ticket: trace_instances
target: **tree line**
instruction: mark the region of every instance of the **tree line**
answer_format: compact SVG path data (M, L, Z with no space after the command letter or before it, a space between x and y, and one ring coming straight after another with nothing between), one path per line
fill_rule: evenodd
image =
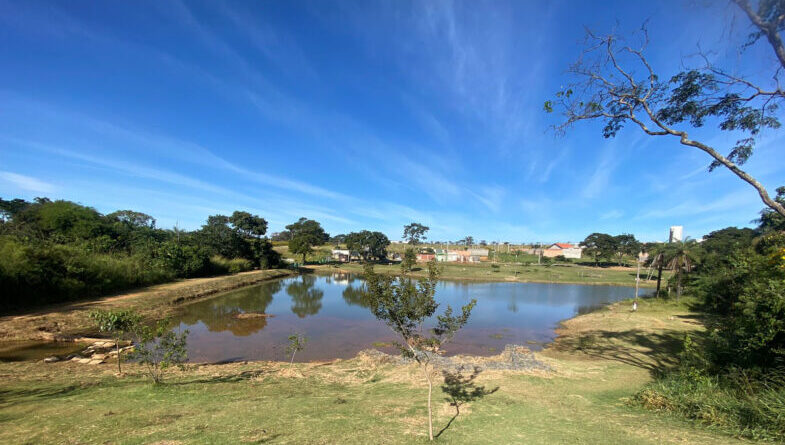
M270 268L279 266L280 257L266 237L267 221L262 217L237 210L230 215L211 215L199 230L159 229L153 216L131 210L124 210L103 214L90 207L68 201L37 198L31 202L20 199L0 199L0 287L3 291L0 311L102 295L112 292L176 279L238 272L255 268Z

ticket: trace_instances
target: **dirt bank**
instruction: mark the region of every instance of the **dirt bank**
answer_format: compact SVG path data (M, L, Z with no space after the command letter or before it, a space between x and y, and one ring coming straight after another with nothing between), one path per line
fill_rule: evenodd
M228 276L190 279L147 287L133 291L93 300L47 306L25 313L9 315L0 317L0 341L25 341L34 340L67 341L95 335L94 329L89 323L88 312L98 309L133 309L150 319L160 318L172 312L180 303L210 296L219 293L273 279L294 275L293 270L271 270L251 271Z

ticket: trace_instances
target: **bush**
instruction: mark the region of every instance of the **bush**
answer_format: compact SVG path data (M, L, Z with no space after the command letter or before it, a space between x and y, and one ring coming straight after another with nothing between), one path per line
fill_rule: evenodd
M230 273L232 274L241 272L251 270L253 266L252 261L240 258L228 259L219 255L215 255L210 258L211 267L213 272L217 274Z
M136 360L141 364L145 366L150 376L156 384L161 383L165 370L174 365L183 369L187 358L187 342L188 330L176 333L169 329L169 319L159 320L153 328L142 325L138 326L135 332L136 342L134 350L129 355L129 359Z
M59 302L101 295L123 289L162 282L173 278L173 274L165 270L149 267L145 258L138 256L99 254L87 251L82 245L53 244L44 242L22 244L11 237L0 236L0 281L0 285L6 296L0 303L0 308L9 309L41 304Z
M747 438L781 441L785 440L785 386L781 377L762 380L755 379L744 373L737 373L724 376L675 372L664 377L649 385L634 396L634 401L649 409L675 413L710 426L717 427L731 434Z

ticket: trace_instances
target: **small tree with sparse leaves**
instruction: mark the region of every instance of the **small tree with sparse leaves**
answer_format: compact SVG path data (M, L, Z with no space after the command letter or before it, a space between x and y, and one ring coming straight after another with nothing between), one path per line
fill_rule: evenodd
M291 354L290 367L293 365L293 361L296 353L304 349L307 342L308 338L301 334L297 333L288 336L289 343L286 349L287 353Z
M160 320L153 326L140 325L135 331L136 341L135 349L129 356L145 366L150 376L156 384L161 382L165 370L172 366L177 366L184 370L184 365L187 360L187 354L186 341L189 330L175 332L169 329L169 319Z
M366 265L365 269L366 289L366 300L375 318L385 322L403 341L397 344L403 355L416 361L423 373L428 385L428 420L429 438L433 441L432 402L433 379L436 375L432 359L443 352L442 348L467 322L471 312L476 303L474 299L462 308L460 313L455 315L449 304L443 314L438 316L436 326L429 330L424 329L424 323L436 312L438 305L434 298L439 273L435 260L428 263L428 277L415 281L406 276L395 277L376 274L372 265Z
M133 332L139 325L141 317L133 311L126 310L108 311L102 311L98 310L90 313L89 317L94 321L100 332L110 334L115 342L118 364L118 373L122 374L121 364L122 360L120 342Z

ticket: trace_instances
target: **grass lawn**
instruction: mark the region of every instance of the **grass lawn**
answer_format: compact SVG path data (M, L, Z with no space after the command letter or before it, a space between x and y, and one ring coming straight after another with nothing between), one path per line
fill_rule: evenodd
M635 286L635 268L617 267L600 268L570 264L546 266L511 264L496 264L497 268L492 263L485 262L476 264L438 263L442 269L441 279L460 280L491 281L507 281L580 284ZM357 273L362 273L363 265L356 262L330 265L316 265L308 267L318 271L343 271ZM389 265L376 265L375 270L381 273L400 274L400 266L396 264ZM646 281L646 270L641 270L641 287L647 287L651 288L656 286L656 280ZM426 276L427 268L422 264L417 264L413 276Z
M0 363L0 443L161 443L280 443L303 444L361 443L427 443L425 385L415 367L384 363L361 355L356 358L326 363L294 364L256 362L219 365L194 365L186 372L172 371L162 386L149 383L138 366L127 364L128 374L118 379L112 364L92 366L69 363ZM645 444L678 443L710 444L743 442L669 415L647 411L627 403L627 399L652 378L652 373L670 365L685 331L702 330L699 320L682 304L644 300L638 313L630 313L628 301L566 322L553 346L536 355L555 369L549 374L506 371L484 371L475 383L498 391L462 406L458 416L439 391L435 391L435 432L442 431L437 441L445 443L610 444Z

